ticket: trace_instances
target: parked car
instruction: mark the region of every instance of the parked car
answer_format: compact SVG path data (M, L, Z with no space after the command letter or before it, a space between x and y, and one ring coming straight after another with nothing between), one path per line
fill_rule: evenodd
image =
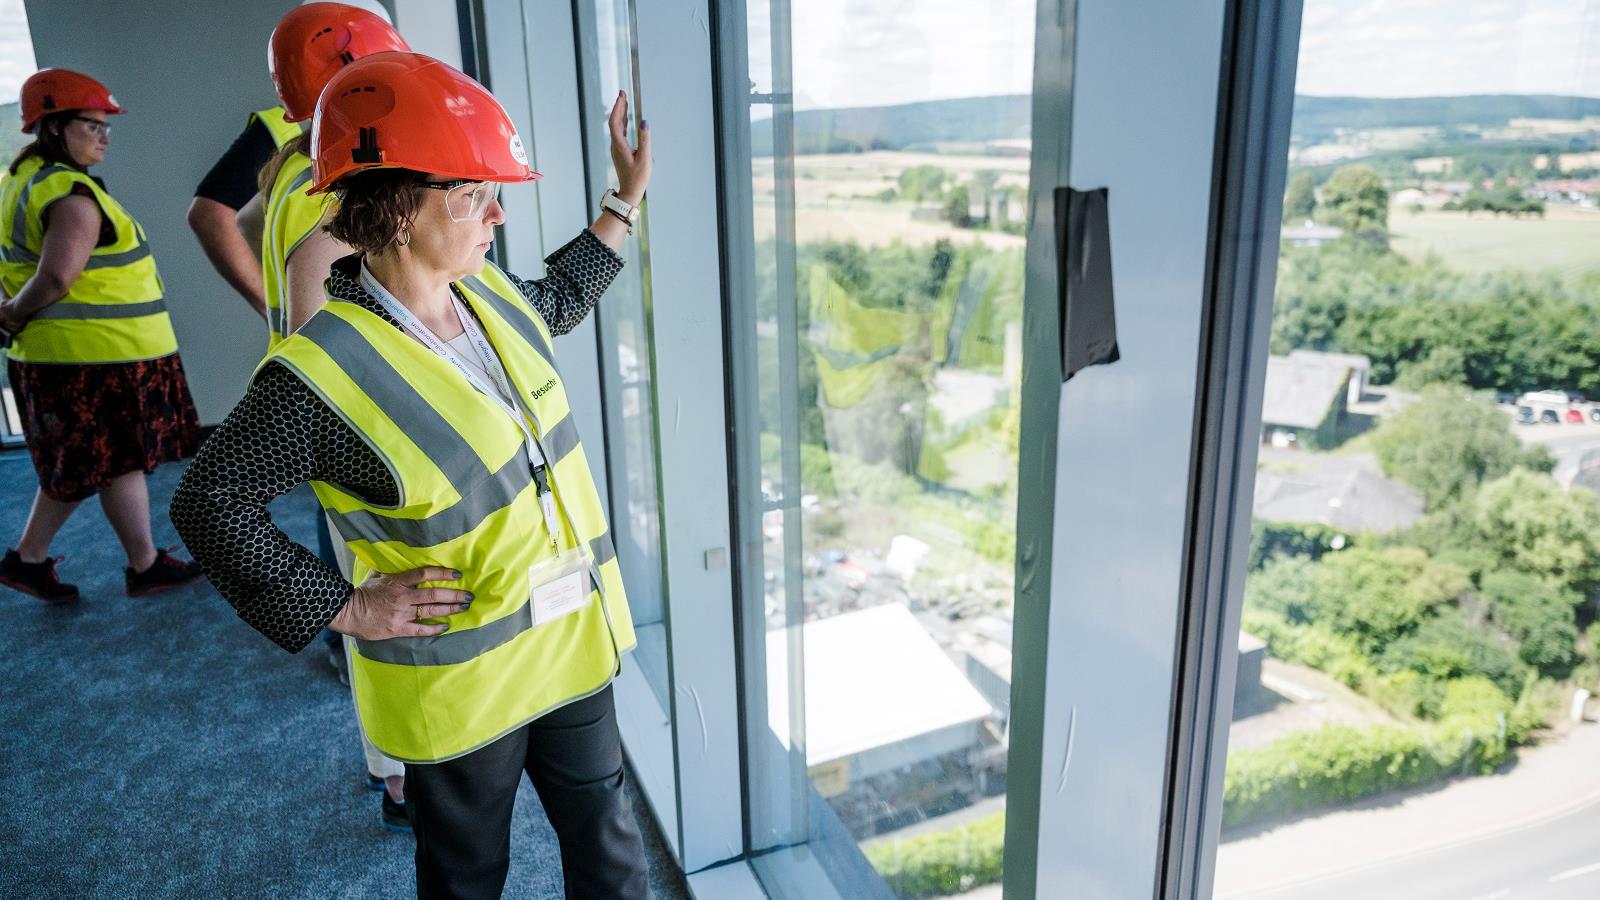
M1573 391L1564 391L1569 403L1585 403L1586 401L1585 397L1581 392Z
M1584 420L1582 411L1577 409L1567 409L1565 416L1566 423L1581 424Z
M1496 403L1503 405L1513 405L1517 403L1518 395L1514 393L1502 392L1496 393Z
M1536 424L1537 418L1534 409L1530 406L1518 406L1516 419L1519 424L1529 425Z
M1550 424L1560 424L1561 420L1556 410L1552 409L1545 409L1540 412L1539 419L1541 423Z
M1591 421L1600 422L1600 406L1592 406L1589 411L1589 417Z
M1518 401L1524 404L1538 406L1565 407L1572 401L1567 391L1546 390L1523 394Z

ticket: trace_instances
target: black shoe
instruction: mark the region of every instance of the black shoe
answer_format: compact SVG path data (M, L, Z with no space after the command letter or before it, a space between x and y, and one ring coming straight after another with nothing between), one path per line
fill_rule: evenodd
M50 558L38 563L26 563L15 549L9 549L0 563L0 583L49 603L63 605L76 603L80 598L78 588L74 585L62 583L55 570L55 564L60 558Z
M368 773L366 783L367 789L374 791L384 790L386 786L385 779Z
M170 555L167 549L159 549L153 563L142 572L136 572L130 567L125 569L126 592L130 596L144 596L182 586L204 576L198 563L181 560Z
M384 790L381 796L380 823L385 829L399 833L412 834L413 830L409 817L407 806L403 801L397 802L392 799L388 791Z

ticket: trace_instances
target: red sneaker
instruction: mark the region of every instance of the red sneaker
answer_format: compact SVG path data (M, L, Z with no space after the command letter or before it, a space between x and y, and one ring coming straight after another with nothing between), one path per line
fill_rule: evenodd
M75 585L62 583L55 570L55 564L61 557L50 558L38 563L28 563L23 561L15 549L9 549L0 561L0 583L49 603L63 605L76 603L80 599L79 590Z

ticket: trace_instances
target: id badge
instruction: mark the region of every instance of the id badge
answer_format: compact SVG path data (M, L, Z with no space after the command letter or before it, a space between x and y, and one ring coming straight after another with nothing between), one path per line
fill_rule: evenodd
M534 626L542 625L582 609L591 602L591 583L589 557L585 550L566 550L554 558L543 560L529 568L530 601Z

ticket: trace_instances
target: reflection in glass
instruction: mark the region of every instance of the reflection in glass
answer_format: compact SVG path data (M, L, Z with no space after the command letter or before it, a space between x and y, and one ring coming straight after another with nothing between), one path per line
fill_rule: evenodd
M648 206L620 252L626 264L597 311L605 413L612 530L639 638L637 658L663 707L667 708L667 662L663 604L663 579L657 482L656 423L654 407L648 212ZM608 118L619 91L627 91L630 98L630 136L639 117L631 4L625 0L595 0L577 5L582 52L582 98L588 169L594 199L607 187L618 187L610 160Z
M899 2L804 5L749 2L740 32L734 113L749 129L729 140L730 178L733 286L730 335L741 486L745 691L753 843L756 851L843 835L871 878L899 895L925 895L927 878L945 878L949 894L997 881L1003 825L1013 583L1025 208L1028 174L1033 4L973 19L956 4L932 4L912 17ZM959 57L963 78L936 75ZM848 861L829 861L837 880Z

